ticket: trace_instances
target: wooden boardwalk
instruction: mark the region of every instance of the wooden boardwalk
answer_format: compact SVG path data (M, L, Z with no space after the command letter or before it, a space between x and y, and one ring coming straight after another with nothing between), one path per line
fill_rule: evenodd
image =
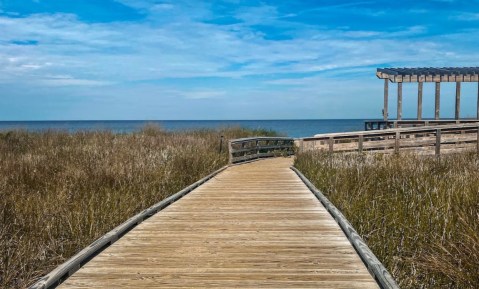
M139 225L90 261L62 284L58 288L379 288L352 246L338 225L312 193L289 167L292 162L292 158L274 158L230 167L209 181Z

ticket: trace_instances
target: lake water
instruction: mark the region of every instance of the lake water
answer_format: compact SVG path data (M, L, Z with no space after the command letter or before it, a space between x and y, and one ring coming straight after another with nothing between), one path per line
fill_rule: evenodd
M130 121L0 121L0 131L16 129L23 129L35 131L51 129L74 131L85 130L96 130L100 129L109 130L116 132L128 133L139 129L149 123L155 123L167 130L175 131L202 128L215 128L233 126L238 126L255 129L264 129L273 130L291 137L306 137L321 133L356 131L364 129L364 119L338 119L332 120L322 119L320 120L184 120Z

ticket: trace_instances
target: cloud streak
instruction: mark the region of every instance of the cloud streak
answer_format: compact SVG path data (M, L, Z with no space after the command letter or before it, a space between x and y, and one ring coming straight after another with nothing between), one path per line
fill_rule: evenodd
M156 96L159 104L165 99L178 99L169 105L179 110L188 104L183 100L206 101L221 98L225 110L229 109L228 100L239 105L238 98L254 106L259 96L250 96L254 93L271 100L271 94L286 99L294 98L307 92L318 98L315 103L349 94L350 90L343 87L331 90L328 83L339 83L353 79L353 84L362 85L360 80L373 79L376 66L438 66L457 65L472 66L479 59L474 52L479 38L479 29L465 25L436 34L437 27L421 22L415 23L399 22L395 26L365 25L352 21L349 26L328 22L329 12L346 13L361 8L358 13L375 21L392 17L388 9L370 7L372 2L360 2L351 4L322 7L302 7L296 11L284 7L285 3L276 5L256 4L237 6L227 2L217 5L194 1L169 2L118 0L122 4L131 7L144 17L139 20L100 22L84 22L76 15L56 12L22 15L13 17L7 12L0 15L0 48L0 83L10 88L25 86L68 90L63 92L88 98L98 94L99 87L104 98L115 96L116 101L127 104L135 89L148 97ZM277 98L271 109L279 111L278 118L293 114L302 119L301 105L290 114ZM449 21L464 22L476 14L458 11ZM309 117L343 117L340 111L332 113L325 111ZM427 10L417 6L414 11L400 11L401 15L420 11L427 16ZM197 108L207 110L214 119L220 115L205 105ZM319 19L316 24L307 17L313 13ZM136 118L142 119L142 110L137 110ZM236 113L232 118L239 118L242 114ZM96 114L90 118L102 118Z

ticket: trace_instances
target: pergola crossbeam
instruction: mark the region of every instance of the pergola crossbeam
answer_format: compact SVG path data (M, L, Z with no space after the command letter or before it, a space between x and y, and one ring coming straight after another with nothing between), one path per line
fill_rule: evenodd
M376 74L378 78L387 79L392 82L479 82L479 67L443 67L439 68L427 67L422 68L378 68Z

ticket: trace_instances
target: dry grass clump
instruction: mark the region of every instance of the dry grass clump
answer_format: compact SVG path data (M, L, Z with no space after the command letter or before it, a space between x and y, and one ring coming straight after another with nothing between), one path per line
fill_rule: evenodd
M295 165L301 171L340 209L403 288L479 288L479 159L475 153L461 153L442 156L441 162L432 157L418 156L410 154L391 155L375 154L336 154L332 156L323 152L309 152L298 155Z
M129 134L117 134L107 131L81 132L71 133L59 131L32 132L16 131L0 133L0 288L22 288L29 285L83 248L133 215L183 188L226 164L228 160L226 142L220 155L219 148L220 135L224 135L226 139L262 135L274 135L272 131L248 130L240 128L227 128L219 130L198 130L183 132L166 132L155 126L148 126L140 131Z

